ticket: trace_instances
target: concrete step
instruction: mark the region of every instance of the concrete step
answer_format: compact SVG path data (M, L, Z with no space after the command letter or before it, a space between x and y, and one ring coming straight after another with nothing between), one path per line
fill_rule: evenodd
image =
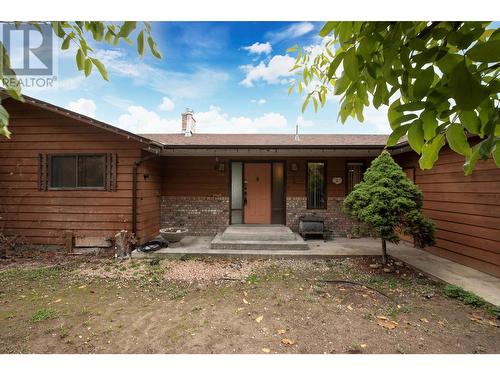
M309 248L308 244L297 234L293 233L293 239L272 241L270 240L228 240L224 238L222 234L219 233L210 243L210 249L229 250L295 250L308 250Z
M291 231L290 228L280 225L231 225L222 234L221 238L225 241L296 241L296 234Z

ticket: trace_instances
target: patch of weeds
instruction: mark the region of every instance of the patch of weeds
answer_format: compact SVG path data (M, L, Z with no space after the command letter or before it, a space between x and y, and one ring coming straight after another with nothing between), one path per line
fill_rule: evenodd
M200 311L203 309L201 306L196 306L192 308L191 312L195 312Z
M379 286L383 284L385 279L379 276L371 276L367 281L368 284L372 286Z
M391 278L387 280L387 285L389 289L393 290L397 288L398 287L398 283L396 279L392 278Z
M390 316L393 320L394 319L396 318L399 311L399 309L395 306L391 305L386 308L386 314Z
M366 320L373 320L373 318L372 314L368 313L365 314L361 317Z
M53 309L49 308L43 308L36 311L31 318L32 323L33 322L38 322L56 318L58 316L57 312Z
M259 282L259 277L255 274L251 274L246 277L246 280L248 283L255 284Z
M479 308L483 308L487 312L500 318L500 307L495 306L489 303L482 298L471 292L467 291L460 287L452 284L449 284L444 287L443 292L447 297L456 299L462 302L467 305L473 306Z
M187 289L182 289L174 291L170 297L170 299L175 300L180 299L186 296L188 293Z
M129 267L133 269L137 269L141 267L141 263L136 261L132 261L129 266Z
M16 268L10 269L0 272L0 281L19 280L34 281L41 280L45 280L59 276L62 270L60 267L54 266L53 267L27 268Z

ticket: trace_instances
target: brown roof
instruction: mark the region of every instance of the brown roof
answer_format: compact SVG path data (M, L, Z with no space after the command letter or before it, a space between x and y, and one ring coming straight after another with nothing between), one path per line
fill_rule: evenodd
M334 134L300 134L299 140L295 140L295 135L285 134L203 134L195 133L191 137L187 137L183 134L142 134L142 136L163 144L167 148L225 148L236 147L263 148L267 147L278 148L296 148L307 147L316 148L345 147L374 147L381 148L385 146L388 135Z

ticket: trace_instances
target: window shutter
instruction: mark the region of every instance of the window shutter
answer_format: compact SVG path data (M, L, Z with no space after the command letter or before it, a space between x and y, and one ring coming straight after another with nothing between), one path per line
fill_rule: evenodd
M116 191L117 189L117 154L115 153L110 153L106 154L106 190L109 191Z
M40 191L44 191L48 190L48 159L47 154L41 153L40 152L38 159L38 190Z

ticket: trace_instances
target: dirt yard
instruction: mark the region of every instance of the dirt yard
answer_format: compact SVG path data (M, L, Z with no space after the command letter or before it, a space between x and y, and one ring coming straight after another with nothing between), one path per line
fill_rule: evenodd
M394 265L396 272L388 274L368 266L376 260L370 257L323 260L276 260L166 259L159 261L121 261L93 257L73 258L32 253L24 257L0 261L0 353L371 353L500 353L500 322L492 307L475 308L444 295L442 285L398 263ZM359 282L365 286L340 282L327 282L323 280L339 280Z

